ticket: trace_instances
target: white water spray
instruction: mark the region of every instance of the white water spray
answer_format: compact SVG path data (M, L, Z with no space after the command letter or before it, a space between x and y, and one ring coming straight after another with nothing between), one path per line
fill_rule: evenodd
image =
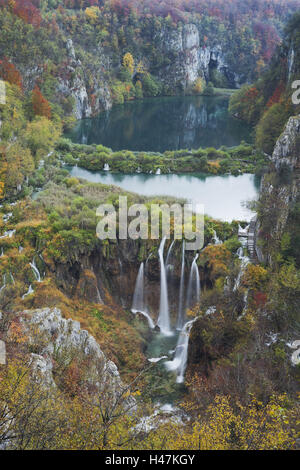
M213 232L213 236L212 238L214 242L215 245L219 245L223 243L222 240L219 239L215 230Z
M176 383L184 383L184 377L187 363L189 339L191 330L194 323L198 317L197 317L192 320L186 323L183 328L179 336L177 345L176 347L174 359L171 361L164 362L166 367L169 371L175 371L177 374Z
M240 268L233 290L234 292L238 290L240 286L242 278L249 263L250 263L250 259L246 256L244 256L244 253L243 248L240 247L237 252L237 254L241 262Z
M197 264L197 260L199 256L199 254L197 254L194 259L191 268L188 286L186 308L187 310L199 303L200 299L201 286L200 283L200 277L198 268Z
M183 239L182 248L182 255L181 276L180 280L179 299L178 314L176 330L180 330L183 328L184 322L185 313L184 304L184 291L185 271L185 242Z
M28 290L27 293L25 293L22 297L22 299L26 299L25 298L33 293L34 293L34 291L31 285L30 285Z
M159 255L161 276L160 289L160 304L159 315L157 323L160 329L161 333L167 336L173 335L172 334L170 327L169 308L166 272L163 255L166 238L164 237L160 245L158 253Z
M29 263L31 267L33 270L37 282L41 282L41 278L40 273L35 263L35 260L33 259L32 263Z
M148 321L149 327L152 329L156 328L152 319L147 311L147 309L145 305L144 292L144 263L141 263L138 274L137 278L136 283L131 312L135 314L139 313L145 317Z

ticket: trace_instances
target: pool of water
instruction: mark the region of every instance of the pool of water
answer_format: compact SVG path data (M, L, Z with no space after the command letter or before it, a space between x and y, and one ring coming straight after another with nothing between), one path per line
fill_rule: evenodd
M257 199L260 186L260 177L250 174L245 174L237 176L227 175L216 176L199 173L200 174L177 174L161 175L139 174L116 174L109 172L95 172L77 167L68 167L71 175L78 178L82 178L91 182L118 186L123 189L147 196L153 196L157 195L166 196L172 196L179 199L185 199L195 204L204 204L204 211L206 215L226 221L239 220L250 220L253 215L251 211L244 206L246 202L252 200Z
M70 133L66 134L73 142L87 144L102 144L116 151L126 149L136 151L148 151L163 152L167 150L174 150L190 148L211 147L218 148L224 145L228 147L240 144L242 140L251 142L251 128L244 123L230 116L228 112L229 97L195 97L174 97L154 98L131 102L115 106L109 111L102 113L96 117L79 121Z

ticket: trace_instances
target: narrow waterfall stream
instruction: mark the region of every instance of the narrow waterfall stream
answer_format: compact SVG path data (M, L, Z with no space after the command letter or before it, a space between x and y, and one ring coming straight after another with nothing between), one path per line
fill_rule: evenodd
M195 318L192 320L187 322L180 333L175 351L174 359L171 361L165 362L165 367L170 371L175 371L177 375L176 382L179 383L184 383L184 376L186 368L188 355L188 348L190 333L193 325L197 318Z
M244 255L244 251L242 247L240 247L237 252L237 254L241 262L240 267L240 269L237 277L235 283L233 290L234 292L238 290L240 286L242 278L249 263L250 263L250 259L246 256Z
M41 282L41 278L40 273L35 263L35 262L34 258L33 261L30 263L29 263L31 267L33 270L37 282Z
M169 306L168 295L167 278L165 265L164 260L164 250L166 239L167 238L163 238L158 251L160 264L160 278L161 276L160 285L160 302L159 315L158 319L157 324L160 329L161 333L167 336L173 335L170 326Z
M170 263L171 259L172 251L175 241L174 239L170 246L167 255L165 265L166 266L167 278L169 277L169 274L172 268L172 264Z
M200 299L200 292L201 288L200 281L200 277L198 268L197 264L197 260L199 256L199 254L197 254L194 259L192 264L191 269L188 286L187 294L186 309L188 310L190 309L198 303L199 303Z
M184 304L184 292L185 272L185 241L183 241L182 246L182 256L181 275L180 282L179 297L178 316L176 329L180 331L183 328L185 315Z
M150 328L154 330L155 326L154 323L147 310L147 306L145 304L145 296L144 287L145 283L144 274L144 263L141 263L139 270L135 288L131 312L135 314L139 313L145 317L146 317Z

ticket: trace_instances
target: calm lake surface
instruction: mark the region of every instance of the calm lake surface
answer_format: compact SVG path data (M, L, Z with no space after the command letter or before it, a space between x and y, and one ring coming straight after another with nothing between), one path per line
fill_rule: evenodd
M132 174L128 175L120 174L115 174L108 172L94 172L77 167L68 167L72 176L85 179L91 182L116 185L126 190L147 196L161 195L187 199L190 202L204 204L205 213L213 217L227 221L238 220L250 220L253 213L243 206L243 203L250 200L257 199L260 185L260 178L250 174L245 174L238 176L225 175L217 176L202 174L176 174L164 175Z
M123 150L163 152L167 150L174 150L190 148L197 149L201 147L213 147L218 148L224 145L229 147L237 145L243 140L251 143L251 129L244 123L230 116L228 112L229 99L225 97L174 97L154 98L131 102L116 106L94 118L79 121L73 130L65 135L74 142L86 144L102 144L116 151Z

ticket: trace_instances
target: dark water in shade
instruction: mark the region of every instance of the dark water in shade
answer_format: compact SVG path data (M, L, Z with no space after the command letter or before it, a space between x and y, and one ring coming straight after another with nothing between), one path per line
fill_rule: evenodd
M122 105L114 106L110 111L102 113L96 117L79 121L73 130L65 135L76 143L93 144L101 144L115 150L123 150L163 152L167 150L174 150L190 148L196 149L200 147L211 147L218 148L224 145L229 147L237 145L243 140L251 143L251 129L244 123L230 116L228 112L229 99L225 97L169 97L148 99L126 103Z
M245 174L237 176L227 175L219 175L217 176L200 173L194 174L175 174L161 175L139 174L120 174L108 172L95 172L77 167L67 167L72 176L86 180L95 183L112 184L120 187L125 190L148 196L153 196L157 195L166 196L172 196L179 199L185 199L195 204L204 204L204 213L213 217L226 221L239 220L249 220L253 217L253 213L244 206L244 202L255 199L257 199L260 186L260 177L250 174Z

